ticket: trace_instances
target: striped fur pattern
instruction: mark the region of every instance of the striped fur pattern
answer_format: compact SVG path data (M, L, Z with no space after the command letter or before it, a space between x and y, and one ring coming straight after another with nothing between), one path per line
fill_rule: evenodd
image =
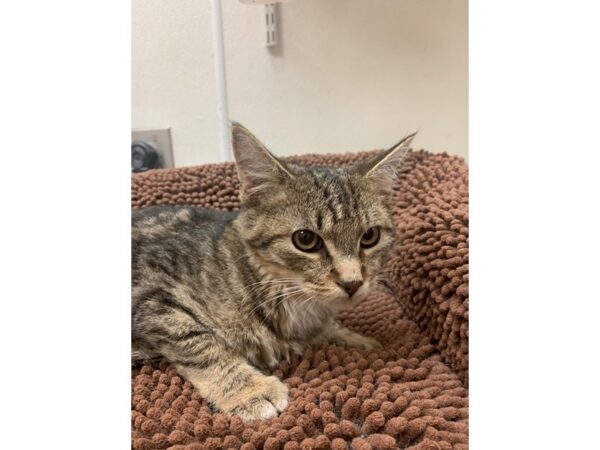
M280 361L322 339L341 345L370 349L379 345L375 340L350 331L334 319L341 308L351 308L364 299L380 280L379 274L393 239L392 222L387 204L394 167L407 149L412 136L368 162L344 169L306 168L285 164L276 158L251 134L239 124L232 124L232 135L241 188L242 207L240 213L211 211L190 207L150 207L132 212L132 337L134 358L165 357L218 409L248 421L273 417L287 407L288 388L275 377L265 375L261 370L275 366ZM322 240L322 247L315 251L302 251L293 244L292 235L299 230L309 230ZM372 226L379 229L379 241L370 248L361 248L361 239ZM344 287L348 281L355 287L350 291Z

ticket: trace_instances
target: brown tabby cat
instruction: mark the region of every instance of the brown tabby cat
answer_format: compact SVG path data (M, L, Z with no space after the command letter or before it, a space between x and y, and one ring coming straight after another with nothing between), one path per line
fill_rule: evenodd
M133 280L132 333L134 357L149 358L160 356L166 358L217 408L248 421L273 417L287 407L289 389L275 377L265 375L259 370L277 365L279 361L323 338L337 344L369 349L379 345L377 341L350 331L334 320L339 309L355 306L374 288L394 235L387 203L394 177L394 167L403 156L415 134L408 136L391 149L370 160L345 169L304 168L285 163L275 157L244 127L234 122L232 126L233 145L240 181L242 207L239 213L225 213L189 207L150 207L133 212L132 239L132 268Z

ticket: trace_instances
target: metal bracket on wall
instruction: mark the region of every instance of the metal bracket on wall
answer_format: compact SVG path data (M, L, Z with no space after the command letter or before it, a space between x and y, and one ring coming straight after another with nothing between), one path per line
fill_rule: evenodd
M266 43L267 47L273 47L277 45L277 37L276 4L272 3L265 5L266 29Z
M240 0L241 3L251 5L256 5L265 4L266 37L266 47L273 47L277 45L277 35L278 31L277 20L277 4L287 2L292 0Z

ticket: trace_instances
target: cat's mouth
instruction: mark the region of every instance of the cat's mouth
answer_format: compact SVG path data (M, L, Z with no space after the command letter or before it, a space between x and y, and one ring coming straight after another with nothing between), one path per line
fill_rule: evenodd
M356 306L364 300L368 295L371 289L363 284L353 295L349 296L342 293L343 300L341 300L342 305L343 309L350 309Z

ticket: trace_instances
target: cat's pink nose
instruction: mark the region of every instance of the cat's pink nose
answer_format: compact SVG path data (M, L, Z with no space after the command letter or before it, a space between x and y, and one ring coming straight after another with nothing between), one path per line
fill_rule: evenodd
M353 279L355 280L348 280L346 281L342 280L337 282L337 284L341 287L347 292L350 297L363 285L363 281L358 279Z

